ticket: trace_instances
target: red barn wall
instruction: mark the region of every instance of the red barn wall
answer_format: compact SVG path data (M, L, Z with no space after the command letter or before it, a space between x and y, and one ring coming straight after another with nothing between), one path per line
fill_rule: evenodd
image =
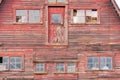
M67 13L68 17L68 45L63 46L55 45L56 46L46 44L47 35L46 30L47 30L46 23L46 6L48 6L49 5L43 1L45 0L3 0L2 4L0 6L0 55L6 54L9 52L10 55L14 55L13 53L17 54L20 52L21 55L24 56L24 67L23 71L10 71L0 72L0 76L1 78L10 77L16 77L20 78L21 76L27 78L34 78L40 80L45 80L43 79L50 80L80 80L110 80L114 80L112 79L118 80L120 79L119 75L120 75L120 45L120 20L111 3L110 0L69 0L68 4L68 9ZM79 8L81 7L99 7L100 11L100 23L98 24L72 24L71 21L71 10L75 8ZM17 6L18 7L22 8L22 6L29 6L30 8L37 7L35 6L40 7L43 12L42 17L43 15L42 23L40 24L15 24L14 21L14 17L15 15L14 10ZM98 55L104 55L102 56L110 55L114 57L113 70L111 71L88 71L87 68L87 57L93 55L91 56ZM55 74L55 67L54 62L56 60L63 60L63 62L66 62L66 60L76 60L77 65L77 73L69 74L64 73L62 74ZM35 60L44 60L44 62L48 65L47 69L48 73L46 74L38 75L40 74L34 74ZM47 62L47 60L49 61L51 62ZM51 69L52 66L52 71Z

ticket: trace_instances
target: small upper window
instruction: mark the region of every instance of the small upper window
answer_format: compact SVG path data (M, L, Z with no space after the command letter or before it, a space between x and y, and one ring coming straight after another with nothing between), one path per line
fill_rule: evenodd
M40 23L40 10L16 10L16 22L19 23Z
M78 23L82 24L87 23L85 24L90 23L92 24L93 22L93 24L98 23L98 10L96 9L83 10L79 10L75 9L73 11L73 18L72 16L73 23Z
M66 1L64 0L48 0L49 3L64 3Z

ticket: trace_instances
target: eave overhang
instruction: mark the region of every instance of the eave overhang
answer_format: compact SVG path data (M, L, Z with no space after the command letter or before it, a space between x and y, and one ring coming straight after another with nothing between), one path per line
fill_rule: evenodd
M115 0L111 0L112 3L119 17L120 17L120 9L117 2Z
M0 5L2 1L3 0L0 0Z

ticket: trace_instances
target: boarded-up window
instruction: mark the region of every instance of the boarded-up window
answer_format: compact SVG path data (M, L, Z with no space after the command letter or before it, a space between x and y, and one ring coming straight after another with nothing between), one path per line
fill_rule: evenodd
M73 19L72 17L73 23L97 23L98 21L98 13L97 9L84 10L80 10L74 9L73 12Z
M44 72L44 63L36 63L36 72Z

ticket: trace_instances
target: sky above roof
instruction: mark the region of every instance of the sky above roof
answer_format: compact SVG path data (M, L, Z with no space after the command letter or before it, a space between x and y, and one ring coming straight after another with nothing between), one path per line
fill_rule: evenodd
M120 0L115 0L119 8L120 10Z

